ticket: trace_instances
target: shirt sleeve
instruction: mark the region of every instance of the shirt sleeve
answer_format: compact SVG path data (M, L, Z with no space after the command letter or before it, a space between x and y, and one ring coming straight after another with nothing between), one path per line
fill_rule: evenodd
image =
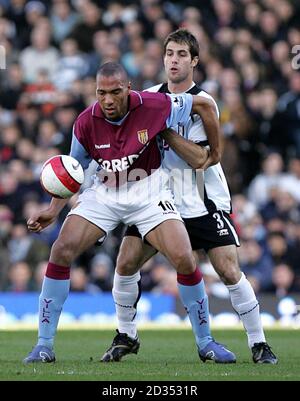
M177 126L179 124L183 124L183 125L187 123L190 116L192 110L193 98L192 94L182 94L178 95L174 94L167 94L171 99L171 112L166 122L167 127Z
M207 93L203 91L202 90L198 96L201 96L206 98L212 101L215 107L217 116L219 120L220 115L218 106L216 102L212 96Z
M209 146L207 137L203 123L202 119L199 115L194 113L192 118L189 122L188 126L185 127L186 137L188 139L203 146ZM203 91L201 91L197 96L203 97L212 101L215 107L216 114L219 120L219 112L218 107L215 101L212 96Z
M72 140L71 145L70 156L74 157L75 159L79 161L83 168L83 169L87 169L92 159L84 147L79 141L77 138L75 131L76 127L74 123L73 127Z

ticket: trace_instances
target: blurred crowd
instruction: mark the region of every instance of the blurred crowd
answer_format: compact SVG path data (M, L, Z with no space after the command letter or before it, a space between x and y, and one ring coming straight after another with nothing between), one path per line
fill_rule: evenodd
M200 45L200 62L195 73L195 81L214 97L218 103L223 134L223 165L233 197L233 215L241 238L240 259L242 269L251 281L257 293L264 291L273 292L279 297L300 289L300 59L298 67L294 47L300 44L300 2L296 0L210 0L161 1L157 0L123 1L60 0L46 1L0 0L0 58L4 48L6 68L0 69L0 290L18 292L39 290L49 255L50 248L69 209L76 200L72 198L57 222L39 235L27 233L26 220L31 213L45 206L49 199L39 185L39 172L44 161L55 154L68 154L70 145L73 121L80 112L95 100L95 76L98 66L107 61L119 61L128 72L134 89L143 90L165 80L162 58L162 43L170 32L179 27L187 27L197 38ZM72 268L72 291L111 291L115 260L124 228L120 226L112 233L101 247L95 246L78 259ZM144 266L142 284L144 290L176 294L176 274L164 258L158 255ZM200 252L197 257L205 275L208 291L216 295L221 294L220 283L204 255Z

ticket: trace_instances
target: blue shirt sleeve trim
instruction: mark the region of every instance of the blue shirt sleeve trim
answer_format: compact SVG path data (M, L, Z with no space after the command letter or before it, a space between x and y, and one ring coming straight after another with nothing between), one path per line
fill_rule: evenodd
M188 122L190 115L192 111L193 99L193 95L184 93L186 94L175 95L177 94L168 94L171 99L171 112L166 122L167 127L177 126L179 123L184 125Z
M74 130L74 126L73 128L72 141L71 145L70 156L71 156L78 160L82 166L84 170L87 169L92 159L84 147L78 140L76 136Z

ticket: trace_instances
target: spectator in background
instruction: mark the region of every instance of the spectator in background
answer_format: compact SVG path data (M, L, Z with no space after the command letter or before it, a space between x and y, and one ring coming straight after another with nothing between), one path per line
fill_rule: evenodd
M17 158L16 150L16 146L18 141L21 137L21 133L16 125L12 124L3 128L1 133L0 134L0 162L2 166L8 163L9 161ZM1 189L0 192L1 194Z
M4 39L5 38L10 40L12 42L16 34L16 29L15 24L11 21L7 19L0 16L0 40Z
M236 28L241 25L241 22L238 17L235 6L230 0L212 0L216 21L218 27L225 27Z
M73 123L76 118L76 111L75 107L69 106L65 106L61 107L56 107L54 114L54 119L56 123L58 130L63 136L63 138L59 146L59 148L62 154L67 154L70 148L71 142L71 137L70 133L72 132Z
M257 127L258 131L256 139L261 142L263 152L267 152L269 148L276 149L275 142L274 143L275 118L278 96L274 89L270 87L266 87L259 92L259 110L256 110L255 114L255 118L257 118Z
M8 171L18 180L20 189L20 193L22 197L21 199L24 200L29 199L27 198L41 199L42 195L42 190L39 185L36 181L32 170L28 164L24 160L20 159L14 159L9 162L8 167Z
M60 148L64 141L64 137L62 133L58 130L57 126L54 120L49 118L40 121L38 131L38 135L36 140L38 147L42 148L43 149L47 149L53 147Z
M66 0L57 0L52 2L53 4L51 10L50 18L52 29L53 34L53 38L57 44L61 43L70 33L79 20L79 14L73 11L70 6L69 2Z
M146 39L153 38L154 36L154 28L156 21L165 17L169 19L163 7L163 3L158 0L141 0L141 7L139 11L138 19L141 21L144 28L144 34Z
M33 282L35 291L39 292L41 290L44 276L45 274L48 262L46 260L42 260L44 261L39 262L36 267L33 274Z
M20 211L21 206L20 205L20 201L19 182L9 171L5 170L0 173L0 204L8 207L13 213L15 217L20 217L21 212Z
M36 81L40 70L49 72L50 81L53 77L54 73L57 69L59 55L57 49L51 46L50 42L51 38L51 33L45 29L41 27L40 28L36 27L32 32L31 37L31 45L20 52L20 61L24 75L25 82L32 83Z
M93 50L93 35L98 31L104 28L101 18L102 10L94 3L88 0L77 4L80 8L79 11L81 15L81 20L77 22L77 23L67 37L74 39L78 44L79 50L85 52L89 52Z
M239 248L239 254L241 262L241 269L245 274L250 282L253 288L256 293L266 290L271 286L272 278L272 266L273 268L272 260L268 252L264 251L262 247L253 239L246 240L242 240L241 244L241 248Z
M278 217L284 220L293 219L300 222L300 207L297 201L298 188L291 188L283 189L279 187L283 184L279 182L278 187L274 187L271 192L270 201L265 204L261 209L261 213L264 219L268 220L271 218Z
M27 2L24 8L26 21L26 29L24 29L22 39L22 49L30 44L30 37L33 30L41 24L41 20L48 24L46 14L47 11L45 5L40 1L33 0Z
M154 284L154 286L151 291L152 293L159 294L168 294L176 296L178 295L177 280L176 273L172 267L167 263L162 263L158 264L155 264L151 272L152 279Z
M258 35L260 31L259 26L259 22L260 16L262 12L262 8L261 5L256 2L248 2L245 6L244 16L245 18L245 23L250 32Z
M163 69L162 56L163 58L163 48L161 44L158 40L154 39L151 39L146 42L146 57L148 57L151 59L155 60L155 61L159 67L159 70ZM165 72L163 71L162 71L163 73Z
M141 36L137 36L130 39L130 45L131 51L125 53L121 58L121 62L130 76L134 78L134 77L138 76L141 71L142 66L145 64L144 58L145 56L145 42Z
M8 0L7 3L8 3L6 9L5 7L4 16L15 24L16 30L15 46L18 48L24 47L24 37L28 29L28 25L26 19L25 6L26 0ZM0 14L1 17L1 11Z
M263 42L267 50L271 50L270 49L273 43L282 39L283 37L283 30L280 24L280 21L276 14L272 11L268 10L264 11L260 14L259 25L261 29L262 37Z
M114 268L112 259L108 255L104 253L100 253L95 255L91 261L90 272L90 283L89 287L90 291L98 292L101 291L112 291L113 281L112 279L113 275L113 268Z
M272 47L272 65L270 69L270 74L273 78L273 84L275 90L281 93L285 90L286 86L282 80L280 76L281 76L281 72L285 67L286 63L290 61L290 47L287 41L282 40L274 43Z
M270 153L262 163L262 172L253 179L249 186L248 195L250 200L259 208L266 204L271 198L271 190L277 187L280 181L283 177L283 160L281 156L277 153Z
M72 268L70 278L70 291L73 292L88 292L88 278L86 272L84 268L80 266L78 266Z
M174 32L174 26L171 20L169 19L163 18L161 18L157 20L154 25L154 38L156 39L163 45L165 39L173 30Z
M131 39L138 37L142 37L143 39L143 26L140 21L136 20L132 20L134 21L126 22L124 24L124 34L120 41L119 46L122 53L123 54L129 51L130 50L130 46L129 46ZM145 46L148 42L148 40L145 44Z
M119 62L121 57L121 55L118 44L111 40L109 40L106 45L102 52L102 62L105 63L110 61L113 62Z
M289 81L289 91L285 93L279 98L276 117L277 119L277 134L276 138L280 138L283 132L287 133L283 136L285 143L280 143L282 147L280 152L285 152L284 155L288 154L292 156L300 157L300 110L299 106L300 102L300 71L292 71Z
M103 29L96 31L93 36L93 48L87 55L87 60L88 70L87 75L90 77L94 77L97 71L97 70L102 63L103 56L103 52L109 40L109 33L106 29ZM128 48L125 49L128 50Z
M4 108L8 110L13 110L17 109L20 98L25 88L23 80L23 71L18 63L14 63L10 65L10 66L7 72L7 79L3 83L3 87L0 93L0 105Z
M285 176L284 184L285 188L293 188L295 196L299 204L300 200L300 158L291 158L288 164L288 173L286 177Z
M18 105L18 113L16 121L22 133L22 136L31 140L34 141L37 131L38 124L40 116L40 111L38 105L33 104L29 103L28 104Z
M239 228L238 232L239 231L241 231L243 227L250 223L254 218L257 213L257 210L254 204L247 199L245 195L241 194L238 194L233 196L232 200L233 208L235 215L235 220Z
M40 262L48 258L50 253L50 247L48 246L36 236L32 235L28 236L27 233L27 229L25 225L19 224L13 227L11 231L11 239L9 240L7 245L9 253L9 256L11 263L15 263L23 261L27 263L31 270L33 271Z
M160 77L159 72L160 74L159 66L154 58L146 58L145 61L142 66L141 69L140 73L132 80L135 88L139 90L145 90L150 87L159 84L160 80Z
M275 266L272 273L272 285L270 289L273 293L275 293L277 297L282 298L288 295L289 293L299 291L300 288L296 286L295 281L295 274L291 266L287 264L282 263Z
M22 96L20 97L19 106L23 108L27 108L30 104L37 106L38 110L45 116L49 116L54 111L57 97L57 92L55 87L50 78L48 69L40 69L36 71L36 75L33 79L34 81L26 86ZM54 74L54 70L51 72ZM52 77L54 80L54 76Z
M24 161L22 162L29 163L32 159L32 155L34 154L35 148L36 148L34 144L30 139L24 138L21 137L19 141L17 142L16 147L17 157Z
M31 270L29 266L26 262L21 261L13 264L9 267L8 274L8 283L5 289L7 291L18 293L28 292L34 290L34 286L31 280L32 276Z
M277 232L275 231L268 234L267 241L267 245L273 261L273 265L288 264L292 270L296 270L298 266L299 262L299 253L293 244L289 244L283 232Z
M77 42L73 39L69 38L62 41L60 45L61 52L61 56L58 63L58 68L54 77L55 87L62 91L64 90L66 91L71 89L72 83L76 80L83 78L87 74L88 70L88 66L85 58L83 54L79 51Z

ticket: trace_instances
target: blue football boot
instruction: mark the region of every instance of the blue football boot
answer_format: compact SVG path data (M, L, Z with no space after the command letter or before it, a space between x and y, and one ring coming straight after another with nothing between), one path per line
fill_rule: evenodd
M236 363L236 355L227 349L222 345L214 341L212 341L208 343L208 345L203 349L198 351L200 359L204 362L208 361L206 360L211 360L217 363L223 364Z
M24 364L39 362L46 363L50 363L55 362L55 355L53 351L47 347L45 346L40 345L36 345L28 355L23 361Z

